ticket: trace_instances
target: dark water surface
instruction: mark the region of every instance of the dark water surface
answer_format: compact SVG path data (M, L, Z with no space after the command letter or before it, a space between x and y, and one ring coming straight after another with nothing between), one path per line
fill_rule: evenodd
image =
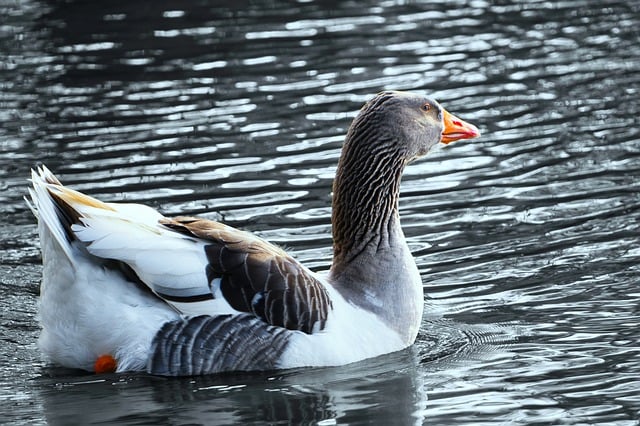
M638 424L640 413L640 151L640 2L581 0L566 2L511 1L347 2L235 2L234 8L205 1L80 2L0 0L0 212L2 216L0 282L0 422L11 424L366 424ZM422 273L427 304L421 334L411 350L340 368L198 378L169 379L139 375L95 376L48 366L37 351L37 301L40 261L34 220L24 204L29 167L45 162L67 184L108 201L128 200L148 203L170 215L182 212L223 220L287 247L317 271L330 265L330 190L342 139L351 118L366 99L382 89L414 90L434 95L451 111L481 127L482 139L454 144L409 167L403 181L401 206L404 228Z

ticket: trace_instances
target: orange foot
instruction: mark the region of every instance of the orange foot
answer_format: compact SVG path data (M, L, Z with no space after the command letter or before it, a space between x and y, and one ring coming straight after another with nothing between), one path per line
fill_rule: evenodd
M109 373L115 373L117 366L117 362L115 358L111 355L107 354L108 355L102 355L98 357L94 364L94 370L96 374Z

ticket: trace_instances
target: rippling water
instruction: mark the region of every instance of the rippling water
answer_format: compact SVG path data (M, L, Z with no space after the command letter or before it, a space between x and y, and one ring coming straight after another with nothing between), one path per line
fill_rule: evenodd
M640 4L632 1L579 0L568 2L513 1L347 2L239 2L232 8L205 1L53 2L0 0L0 211L4 220L1 243L0 415L6 423L232 424L236 423L375 424L637 424L640 414L640 133L638 129L640 76ZM316 270L330 265L330 188L342 140L350 119L366 99L384 88L431 93L451 111L481 127L482 139L454 144L409 167L403 181L401 207L404 227L423 277L427 307L418 343L410 350L341 368L171 380L143 375L94 376L48 366L38 354L36 310L40 261L34 221L24 204L29 167L44 162L70 186L109 201L143 201L169 214L197 214L247 229L284 246Z

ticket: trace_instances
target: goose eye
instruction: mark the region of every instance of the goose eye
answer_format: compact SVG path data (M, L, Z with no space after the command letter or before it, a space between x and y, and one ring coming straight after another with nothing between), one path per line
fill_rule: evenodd
M431 105L428 103L426 103L421 106L421 110L425 112L429 111L431 109Z

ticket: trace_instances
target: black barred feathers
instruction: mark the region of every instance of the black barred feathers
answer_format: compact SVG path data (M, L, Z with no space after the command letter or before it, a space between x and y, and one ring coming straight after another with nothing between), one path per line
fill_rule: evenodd
M253 315L237 315L200 316L168 322L158 331L152 343L151 354L147 369L150 374L169 376L190 376L211 374L229 371L265 371L279 368L277 362L287 345L291 332L279 327L270 326Z

